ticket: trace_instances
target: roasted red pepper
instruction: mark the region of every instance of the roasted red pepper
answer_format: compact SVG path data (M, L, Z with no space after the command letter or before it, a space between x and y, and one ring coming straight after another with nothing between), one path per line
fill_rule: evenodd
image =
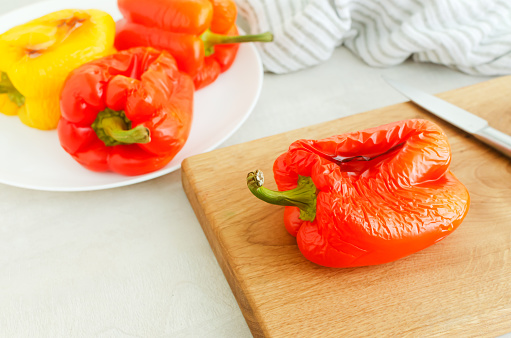
M192 118L194 89L192 79L178 70L175 60L168 52L141 47L121 52L84 64L70 73L64 85L61 95L61 118L58 125L58 133L61 145L73 158L85 167L94 171L112 171L125 175L140 175L160 169L170 162L186 142L190 129Z
M297 237L298 247L306 258L320 265L331 267L350 267L380 264L394 261L423 249L441 240L457 228L464 218L469 208L469 195L467 189L449 170L451 155L450 147L446 136L438 126L426 120L407 120L361 131L335 136L321 140L298 140L291 145L288 151L277 158L273 166L274 175L279 191L272 191L262 187L263 179L261 172L249 173L247 180L248 187L255 196L270 203L287 206L284 215L284 224L290 234Z
M149 46L169 51L176 59L179 69L193 77L196 90L204 87L216 80L220 73L225 71L232 65L239 47L237 43L256 41L265 42L274 40L272 34L267 32L262 34L239 36L235 23L237 14L236 6L233 0L118 0L118 7L125 18L117 22L115 45L117 49L121 50L139 46Z

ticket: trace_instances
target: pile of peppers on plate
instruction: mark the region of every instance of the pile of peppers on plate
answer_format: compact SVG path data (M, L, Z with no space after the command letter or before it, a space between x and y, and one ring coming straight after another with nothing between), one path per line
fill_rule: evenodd
M370 129L335 136L320 140L299 140L290 145L289 150L277 158L272 169L279 192L263 188L264 177L261 171L250 172L247 177L248 188L258 198L268 203L285 206L284 224L288 232L296 238L299 249L308 260L327 267L349 267L373 265L391 262L421 250L443 239L458 227L468 212L470 198L467 189L450 171L451 152L447 137L438 126L426 120L405 120Z
M141 175L161 169L169 163L182 148L187 140L192 122L194 91L209 85L231 66L237 54L239 42L272 41L272 33L239 36L235 23L237 12L234 0L118 0L118 6L125 18L116 23L107 13L95 9L85 10L68 9L54 12L13 28L0 35L0 112L9 115L18 115L23 124L42 130L57 129L62 148L84 167L94 171L111 171L125 175Z

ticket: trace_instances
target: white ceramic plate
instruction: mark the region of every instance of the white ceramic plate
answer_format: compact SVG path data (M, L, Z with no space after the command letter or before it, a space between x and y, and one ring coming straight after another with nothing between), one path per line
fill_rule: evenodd
M181 162L187 157L209 151L217 147L237 130L251 113L260 93L263 77L263 67L253 44L241 44L235 61L231 68L220 76L213 84L196 92L194 100L194 118L189 138L184 147L167 166L158 171L141 176L129 177L111 173L95 173L84 168L76 162L61 148L56 131L42 131L24 126L17 117L0 114L0 183L25 188L50 191L81 191L107 189L137 183L161 176L180 168ZM94 8L108 12L116 21L122 17L114 0L54 0L42 2L15 10L0 17L0 33L13 27L51 12L67 8L87 9Z

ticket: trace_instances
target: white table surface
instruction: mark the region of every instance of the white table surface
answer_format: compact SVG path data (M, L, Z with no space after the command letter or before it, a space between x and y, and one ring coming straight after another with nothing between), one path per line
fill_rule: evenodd
M0 337L251 337L250 331L182 188L180 170L156 179L130 186L102 191L68 193L35 191L0 184ZM241 128L220 147L224 147L404 101L403 97L383 82L381 75L413 83L428 92L436 93L485 81L489 77L474 77L440 66L407 62L401 65L384 69L369 67L344 48L338 48L328 62L310 69L286 75L265 74L261 96L252 114ZM38 0L0 0L0 14Z

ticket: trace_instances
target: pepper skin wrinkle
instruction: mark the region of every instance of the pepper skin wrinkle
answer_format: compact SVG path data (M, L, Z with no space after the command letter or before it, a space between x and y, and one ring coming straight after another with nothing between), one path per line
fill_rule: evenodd
M297 206L285 206L284 225L291 235L296 236L299 249L308 260L327 267L349 267L373 265L391 262L426 248L446 237L461 224L469 209L470 199L467 189L450 171L451 152L447 137L438 126L428 120L405 120L370 129L335 136L321 140L299 140L291 144L288 151L277 158L272 169L280 193L297 188L298 177L310 177L317 190L316 203L316 214L313 220L304 220Z

